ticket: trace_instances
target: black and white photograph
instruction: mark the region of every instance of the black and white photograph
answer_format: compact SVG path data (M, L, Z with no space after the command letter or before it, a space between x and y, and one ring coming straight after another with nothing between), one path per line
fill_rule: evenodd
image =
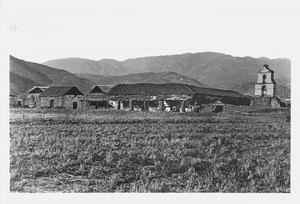
M1 75L1 86L4 91L1 95L1 133L1 163L6 165L1 171L1 181L7 185L1 188L12 201L14 196L69 195L98 196L129 195L182 195L186 198L197 196L233 196L237 195L264 196L282 196L290 202L296 202L295 191L299 177L293 175L292 170L297 168L298 157L291 147L297 150L297 144L293 142L292 126L298 126L292 113L296 113L298 86L291 83L298 83L296 68L294 63L296 47L299 43L299 25L293 24L299 16L300 6L295 1L221 0L200 1L192 0L98 0L1 0ZM3 198L2 203L10 203Z

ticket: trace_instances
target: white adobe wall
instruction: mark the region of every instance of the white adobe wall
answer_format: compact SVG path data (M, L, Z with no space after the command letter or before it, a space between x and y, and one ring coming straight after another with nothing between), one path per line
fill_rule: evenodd
M275 92L275 85L273 84L266 84L267 92L267 96L274 96Z
M275 84L256 84L255 87L255 95L257 96L261 96L262 93L261 92L262 86L266 86L267 92L266 96L274 96L275 94Z

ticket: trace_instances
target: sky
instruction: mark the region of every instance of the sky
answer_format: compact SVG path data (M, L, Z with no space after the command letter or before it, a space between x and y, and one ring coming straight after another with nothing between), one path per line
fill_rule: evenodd
M39 63L54 59L70 57L78 57L99 60L105 58L120 60L137 57L191 53L212 51L219 52L235 56L242 56L280 58L284 57L289 58L295 46L294 41L299 33L299 26L294 25L295 19L300 19L299 10L300 5L288 0L284 1L275 1L253 0L249 1L237 0L212 0L206 1L192 0L73 0L1 0L1 15L2 30L6 38L4 43L10 54L18 58Z

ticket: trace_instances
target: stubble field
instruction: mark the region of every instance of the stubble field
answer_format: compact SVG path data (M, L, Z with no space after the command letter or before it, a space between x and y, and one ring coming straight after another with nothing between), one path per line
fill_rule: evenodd
M103 110L76 111L70 110L54 110L10 109L10 192L290 192L290 123L285 120L289 110L261 113L252 113L220 114L219 115L192 113L131 112Z

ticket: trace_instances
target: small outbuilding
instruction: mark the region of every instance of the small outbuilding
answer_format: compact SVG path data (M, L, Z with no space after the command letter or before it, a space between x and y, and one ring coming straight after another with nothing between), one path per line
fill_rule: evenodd
M223 112L224 110L224 108L225 104L220 101L218 101L214 102L211 106L212 108L212 112L215 113Z
M42 93L39 96L40 100L39 101L39 107L42 108L60 108L77 109L82 107L83 98L83 93L75 86L52 86L47 89Z

